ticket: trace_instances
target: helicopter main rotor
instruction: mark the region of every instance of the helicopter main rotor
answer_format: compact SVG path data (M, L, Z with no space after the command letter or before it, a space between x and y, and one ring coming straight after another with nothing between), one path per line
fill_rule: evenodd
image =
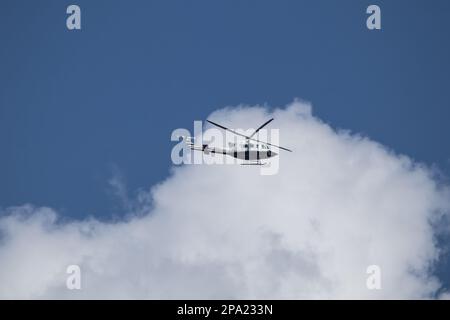
M246 143L248 149L249 146L249 141L258 142L271 146L287 151L292 152L292 150L276 145L267 142L252 138L256 133L272 121L275 119L273 118L267 121L259 127L249 136L244 135L226 127L212 121L208 120L205 120L208 122L220 128L230 132L234 134L246 138Z

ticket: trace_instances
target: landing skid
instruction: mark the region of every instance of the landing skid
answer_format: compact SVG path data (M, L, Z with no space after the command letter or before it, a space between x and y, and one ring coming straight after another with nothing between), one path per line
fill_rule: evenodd
M262 166L266 164L267 163L263 163L260 161L257 161L253 162L249 162L241 163L241 165L257 165Z

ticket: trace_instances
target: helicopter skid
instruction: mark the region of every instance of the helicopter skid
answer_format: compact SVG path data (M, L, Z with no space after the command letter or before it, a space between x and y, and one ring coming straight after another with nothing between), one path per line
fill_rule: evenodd
M257 162L249 162L245 163L241 163L241 165L257 165L262 166L266 164L267 163Z

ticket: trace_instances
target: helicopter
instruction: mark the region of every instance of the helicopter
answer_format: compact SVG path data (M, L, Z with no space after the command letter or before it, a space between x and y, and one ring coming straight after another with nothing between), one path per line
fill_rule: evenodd
M215 126L238 136L245 138L244 142L238 143L228 143L229 148L223 149L215 147L211 147L207 144L198 145L194 143L195 137L185 137L185 143L193 150L201 151L207 154L211 153L227 155L244 161L241 165L265 165L260 160L268 159L277 156L279 153L272 151L270 147L275 147L281 150L292 152L290 149L259 140L253 137L264 127L275 119L271 118L259 127L249 136L239 133L231 129L210 120L205 120Z

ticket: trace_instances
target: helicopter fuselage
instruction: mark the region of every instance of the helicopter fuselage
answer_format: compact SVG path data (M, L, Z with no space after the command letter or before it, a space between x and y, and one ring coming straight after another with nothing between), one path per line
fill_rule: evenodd
M234 149L236 150L225 150L225 154L241 160L256 160L267 159L273 157L277 155L278 154L269 149L261 150L250 149L238 150Z

